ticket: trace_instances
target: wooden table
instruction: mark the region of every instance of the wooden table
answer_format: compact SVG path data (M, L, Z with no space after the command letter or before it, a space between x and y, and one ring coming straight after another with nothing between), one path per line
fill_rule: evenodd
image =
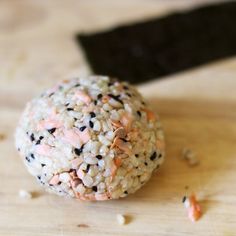
M165 164L141 190L125 199L105 202L82 202L61 198L44 192L27 172L15 151L13 135L18 120L25 103L45 88L66 76L89 74L89 68L73 39L75 32L103 29L119 24L165 14L173 10L184 9L206 1L196 1L119 0L106 0L90 1L86 0L52 1L1 0L0 6L0 146L0 236L15 235L19 236L56 235L141 235L176 236L180 235L213 236L231 236L236 235L236 130L236 58L221 61L160 80L139 86L140 91L151 101L154 108L161 116L166 135L167 153ZM184 195L193 191L199 197L203 212L202 218L196 223L190 222L181 201ZM181 158L181 149L188 146L196 152L201 163L192 169ZM35 192L33 200L19 199L18 192L21 188ZM116 221L117 212L129 216L129 223L124 226L119 226Z

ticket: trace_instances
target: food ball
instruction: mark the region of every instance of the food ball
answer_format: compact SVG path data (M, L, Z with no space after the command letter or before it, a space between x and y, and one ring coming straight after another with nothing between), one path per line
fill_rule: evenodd
M46 190L64 196L68 196L83 200L101 200L116 199L133 193L148 181L154 171L162 164L164 156L164 146L163 133L159 119L151 110L137 90L126 82L121 82L106 76L88 76L63 81L45 92L27 104L17 128L15 136L16 146L28 170Z

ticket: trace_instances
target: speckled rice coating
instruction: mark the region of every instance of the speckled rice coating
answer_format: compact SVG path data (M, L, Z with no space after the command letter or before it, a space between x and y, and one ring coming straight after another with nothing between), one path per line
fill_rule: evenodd
M37 98L28 103L22 116L15 134L16 146L29 171L47 190L63 196L69 196L84 200L103 200L120 198L134 192L147 182L154 170L158 168L163 161L164 155L164 143L163 134L159 120L150 110L137 90L126 82L122 82L103 76L91 76L86 78L77 78L63 81Z

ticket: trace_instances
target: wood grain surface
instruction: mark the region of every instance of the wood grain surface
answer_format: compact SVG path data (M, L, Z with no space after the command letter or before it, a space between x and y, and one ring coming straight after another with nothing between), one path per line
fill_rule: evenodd
M41 235L48 236L61 235L65 236L76 235L142 235L175 236L185 235L208 236L236 236L236 230L236 121L236 58L221 61L163 79L138 86L139 90L148 98L155 110L160 114L164 127L167 145L167 156L163 166L140 191L124 199L101 202L81 202L76 200L66 199L44 192L27 172L14 147L14 130L25 103L44 89L64 77L89 73L89 68L84 59L82 51L78 49L73 39L74 32L102 29L119 24L165 14L175 9L181 10L207 1L146 1L136 0L66 1L35 1L1 0L0 5L0 149L0 236L36 236ZM203 212L201 219L195 223L190 222L182 202L182 196L194 191L199 197ZM181 157L181 149L187 146L195 151L200 161L200 165L190 168ZM18 198L19 189L25 189L34 193L31 200ZM118 213L127 215L129 223L121 227L115 219Z

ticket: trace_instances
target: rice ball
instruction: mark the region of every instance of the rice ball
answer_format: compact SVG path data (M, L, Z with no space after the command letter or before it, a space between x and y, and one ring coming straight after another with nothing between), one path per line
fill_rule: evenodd
M68 196L83 200L101 200L116 199L133 193L148 181L154 171L162 164L164 156L164 142L162 129L159 119L151 110L142 97L134 87L125 82L121 82L106 76L90 76L65 80L45 92L27 104L16 130L15 138L16 146L28 170L46 190L64 196Z

